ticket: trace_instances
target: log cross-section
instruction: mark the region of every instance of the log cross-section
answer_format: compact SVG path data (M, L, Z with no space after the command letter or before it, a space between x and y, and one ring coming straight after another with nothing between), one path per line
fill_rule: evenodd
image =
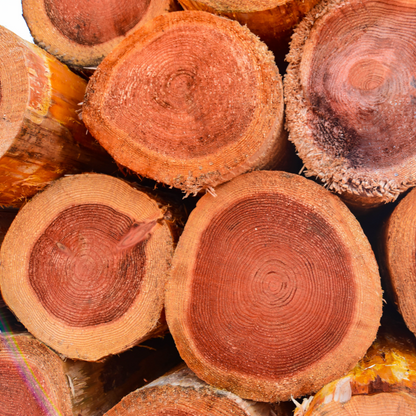
M215 189L218 196L204 195L190 215L174 256L166 297L167 322L182 357L191 369L203 380L219 388L223 388L247 399L274 402L310 393L352 368L364 354L375 338L381 314L382 296L378 271L373 252L357 221L339 198L309 180L289 173L262 171L242 175Z
M164 219L165 209L144 193L134 189L125 182L105 175L85 174L65 178L56 182L45 191L37 195L20 211L8 232L1 248L0 284L4 300L20 320L32 334L61 354L70 358L94 361L111 354L119 353L166 330L166 323L162 313L165 282L173 251L174 241L168 224Z

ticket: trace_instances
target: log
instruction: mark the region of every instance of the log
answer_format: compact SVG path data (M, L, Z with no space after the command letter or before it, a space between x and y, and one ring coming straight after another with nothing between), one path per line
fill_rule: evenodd
M416 304L415 300L416 290L416 268L414 256L416 245L416 194L414 189L401 200L392 213L385 224L379 239L379 253L378 257L387 292L390 297L396 304L408 328L416 335Z
M288 161L288 143L283 126L283 104L281 79L272 55L258 38L238 23L203 12L177 12L157 17L122 42L101 64L89 83L83 107L83 119L95 138L105 147L118 163L141 175L194 194L203 189L212 190L215 186L249 170L286 165Z
M34 39L35 43L68 65L79 68L97 66L107 54L111 52L122 40L140 27L146 22L161 14L179 9L175 0L140 0L134 1L124 0L116 2L112 0L95 0L91 1L75 0L22 0L23 15Z
M372 250L357 221L339 198L311 181L290 173L261 171L242 175L216 189L217 198L207 194L202 197L188 219L173 258L171 276L168 282L165 305L168 325L181 356L196 375L215 387L228 390L243 398L259 401L276 402L311 393L350 370L365 353L375 338L381 317L382 295L377 265Z
M247 27L263 41L268 45L278 59L284 56L287 52L291 34L293 33L293 27L297 25L306 13L320 1L318 0L226 0L178 0L185 10L196 10L205 11L236 20Z
M270 404L260 403L244 400L232 393L212 387L197 378L194 373L185 367L177 370L160 378L127 396L118 404L104 415L109 416L126 416L130 415L153 416L171 415L180 416L220 416L224 415L243 416L269 416L274 415Z
M167 207L163 207L144 193L134 189L119 179L97 174L85 174L67 177L57 181L42 193L37 195L21 209L6 236L0 252L0 287L5 301L18 318L34 336L64 356L89 361L97 361L110 354L118 354L149 338L166 331L166 323L162 313L165 282L173 251L174 240L169 227L171 215Z
M52 415L71 416L101 416L129 393L135 389L158 377L178 363L178 356L172 340L152 340L147 348L136 347L124 354L106 359L97 363L61 359L57 354L26 332L21 334L5 333L0 338L0 407L3 415L24 416L48 416Z
M364 210L395 200L399 194L416 184L415 176L416 158L413 141L416 130L416 120L414 116L414 103L416 99L416 71L413 64L416 51L416 3L408 0L353 0L346 2L342 0L325 0L315 7L295 30L288 57L289 65L285 81L285 99L287 107L287 126L289 130L289 139L293 141L307 169L307 176L315 176L331 190L340 194L349 205L357 209Z
M81 109L78 105L83 99L86 86L86 82L71 72L67 67L39 48L25 41L3 27L0 27L0 129L1 133L0 160L0 206L18 206L52 181L66 174L95 170L102 172L112 172L117 170L110 157L87 132L85 127L76 114Z
M358 363L356 367L343 377L327 385L317 393L313 399L304 400L303 404L299 406L295 412L295 416L347 416L354 415L367 416L380 414L392 416L410 416L416 414L416 346L414 337L410 334L386 331L386 328L382 328L375 341L363 359Z

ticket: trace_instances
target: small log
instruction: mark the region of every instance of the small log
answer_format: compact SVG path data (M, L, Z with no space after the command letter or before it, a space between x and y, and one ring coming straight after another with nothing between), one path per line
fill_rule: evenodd
M319 0L223 0L179 0L180 4L187 10L196 10L205 11L216 14L239 21L242 25L246 25L250 30L264 41L277 57L284 57L283 53L287 51L289 41L295 25L298 24L305 14L319 2Z
M86 67L97 66L107 54L111 52L122 40L148 21L159 15L179 9L175 0L123 0L116 2L112 0L22 0L23 14L35 42L41 47L68 65L81 68Z
M212 387L197 378L194 373L185 367L162 377L142 388L131 393L104 415L109 416L126 416L130 415L153 416L171 415L180 416L221 416L225 415L242 416L270 416L274 415L270 404L260 403L244 400L232 393Z
M70 416L101 416L133 390L158 377L180 361L172 340L152 340L147 348L137 347L119 356L115 356L97 363L61 359L58 355L27 333L16 334L6 333L0 337L0 407L2 415L25 416L49 416L53 415Z
M276 402L311 393L350 370L364 354L375 338L381 317L382 295L377 265L372 250L357 221L339 198L305 178L287 173L262 171L242 175L216 189L217 197L207 194L202 197L188 219L174 256L166 297L167 322L182 358L197 376L216 387L228 390L243 398L259 401Z
M134 189L121 180L99 174L85 174L64 178L56 182L42 193L37 195L21 209L8 232L1 248L0 284L4 299L12 311L31 333L59 353L69 358L96 361L108 355L120 353L145 340L164 332L167 327L162 314L165 282L173 251L174 240L169 227L170 213L147 195Z
M95 170L102 172L109 172L117 169L108 155L88 133L77 113L81 108L78 104L82 102L87 82L71 72L67 67L39 48L25 41L6 29L0 26L0 129L1 133L0 160L0 205L9 206L18 206L54 180L66 174Z
M353 415L368 416L372 415L409 416L416 414L416 347L414 337L410 334L388 333L383 329L378 335L376 340L364 357L353 370L343 377L327 385L317 393L315 397L304 401L295 412L295 416L348 416Z
M383 277L385 281L387 291L391 298L396 304L408 328L416 335L416 266L415 261L416 239L416 190L414 189L403 199L399 203L384 226L381 237L379 240L379 260Z
M400 193L415 185L416 152L414 147L413 138L416 133L416 121L414 107L416 100L416 70L414 64L416 49L416 3L408 0L353 0L346 2L342 0L325 0L315 7L296 28L287 59L290 63L285 80L285 94L289 139L293 141L306 167L308 176L316 176L331 190L340 194L349 205L360 210L365 210L396 199Z
M83 108L83 118L90 131L120 164L141 175L194 194L203 189L209 189L246 171L267 167L284 166L288 161L289 144L283 126L283 106L281 78L272 55L256 36L236 22L203 12L177 12L158 17L141 28L117 47L101 64L89 83Z

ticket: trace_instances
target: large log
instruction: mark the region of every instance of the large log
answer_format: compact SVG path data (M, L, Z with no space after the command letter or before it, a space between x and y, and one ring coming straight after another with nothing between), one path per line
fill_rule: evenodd
M414 189L399 203L385 224L379 239L379 260L383 277L385 281L387 291L390 297L396 304L406 324L411 331L416 335L416 265L415 261L416 239L416 190Z
M121 180L99 174L85 174L60 179L42 193L37 195L21 209L6 236L0 252L0 284L4 300L19 319L32 334L61 354L71 358L95 361L107 355L119 353L165 330L166 325L162 312L163 307L165 282L173 251L174 239L169 227L171 216L170 212L144 193L134 189Z
M79 105L83 100L86 84L84 80L74 74L64 65L38 47L23 40L5 28L0 27L0 136L1 140L0 153L0 205L11 206L18 206L52 181L68 173L75 173L94 170L102 172L109 172L117 169L108 155L88 133L85 127L78 117Z
M64 360L42 343L27 333L3 333L0 339L0 410L1 415L26 416L101 416L129 393L161 375L180 361L172 340L150 340L146 349L137 347L119 356L114 356L97 363L69 360Z
M281 79L272 55L256 36L236 22L203 12L177 12L161 16L148 23L122 42L101 64L89 83L83 108L83 118L89 130L120 164L141 175L181 189L187 193L196 193L202 189L209 189L244 172L259 168L283 166L287 163L289 142L283 129L283 104Z
M327 385L317 393L313 399L306 400L295 412L295 416L369 416L381 414L391 416L411 416L416 414L416 346L414 338L410 333L401 332L390 333L384 328L379 333L376 340L363 358L356 367L343 377Z
M244 400L232 393L212 387L197 378L194 373L185 367L177 370L160 378L127 396L118 404L104 415L109 416L127 416L131 415L152 416L172 415L179 416L221 416L225 415L242 416L270 416L274 415L270 404L260 403Z
M95 66L126 37L148 21L159 15L179 9L174 0L123 0L119 1L109 0L22 0L23 14L35 42L41 47L68 65L79 68Z
M174 255L166 296L167 322L181 356L198 377L218 388L226 389L244 398L260 401L279 401L314 392L328 382L341 376L355 365L375 339L381 315L382 295L377 265L372 250L357 221L338 197L305 178L287 173L262 171L242 175L215 189L218 196L204 195L190 215Z
M415 103L416 99L416 70L414 64L416 49L416 2L409 0L325 0L313 9L296 29L292 40L290 53L287 58L290 63L285 80L285 98L287 106L287 123L289 130L289 139L294 142L307 170L307 175L319 178L329 189L341 194L347 203L358 209L364 210L396 199L400 193L415 185L416 155L413 140L416 133Z
M320 0L179 0L184 9L205 11L216 14L239 21L242 25L246 25L255 34L268 45L278 59L282 57L287 53L288 45L294 27L311 8L317 4Z

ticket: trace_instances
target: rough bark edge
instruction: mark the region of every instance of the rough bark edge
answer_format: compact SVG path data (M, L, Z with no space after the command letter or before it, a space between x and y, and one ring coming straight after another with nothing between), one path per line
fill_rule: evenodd
M398 182L392 179L388 181L378 175L361 172L357 175L352 168L345 167L341 158L331 158L314 143L314 139L311 131L308 127L307 117L311 110L307 106L301 85L300 68L304 49L314 25L328 13L334 10L342 8L350 4L351 0L324 0L309 12L295 30L290 46L290 51L286 58L289 63L284 83L286 110L286 127L289 131L289 140L295 144L298 154L305 163L305 175L309 177L314 176L324 183L325 187L339 194L352 194L352 198L364 201L374 198L378 199L376 205L393 201L403 192L409 188L416 185L416 176L410 174L405 182Z
M174 169L163 170L169 174L169 180L166 180L166 174L159 173L151 178L157 181L182 190L187 195L195 195L204 190L215 194L214 187L244 173L258 169L270 169L276 167L276 160L283 164L288 156L284 153L289 149L286 130L284 128L284 103L282 78L275 63L273 54L264 43L245 26L224 17L213 15L207 12L195 11L185 11L171 14L184 17L179 23L191 22L191 16L204 15L209 16L203 23L215 26L215 19L221 19L229 22L233 27L232 31L241 33L250 43L250 47L256 51L254 58L258 68L267 67L267 72L263 71L262 82L266 78L274 86L279 86L280 91L272 87L268 99L271 103L268 110L277 109L282 113L269 118L268 138L262 140L258 149L235 167L229 167L224 163L217 169L198 175L198 164L204 164L203 159L209 160L210 156L200 158L185 168L188 174L173 174L177 166L183 166L182 160L170 158L160 158L162 166L173 161ZM89 130L106 149L109 135L102 140L94 127L89 121L90 117L100 121L93 123L103 125L105 130L120 134L120 131L114 129L102 116L99 106L102 100L112 73L117 69L118 62L134 48L134 42L139 40L145 47L155 36L146 28L146 34L141 36L141 31L137 32L120 44L103 62L90 80L83 104L90 108L84 110L84 119ZM136 152L140 155L141 163L149 164L148 159L150 154L157 162L159 157L157 152L152 151L138 144ZM129 170L136 171L131 163L126 163L110 152L119 165L126 166ZM101 86L102 92L98 98L94 97L97 84ZM257 113L263 113L263 107L258 106ZM153 20L153 22L164 17L161 16ZM222 148L221 154L225 154L226 150ZM229 148L237 146L234 142ZM146 27L153 24L149 22ZM135 166L140 162L134 162Z
M175 274L191 274L193 263L182 264L180 260L184 253L187 257L194 252L196 243L184 243L184 237L179 243L173 259L170 277L167 284L165 307L166 308L168 325L183 359L196 375L219 388L229 390L243 398L268 402L289 400L292 395L297 397L317 391L332 377L333 379L349 371L364 355L367 349L376 337L378 325L372 325L367 321L363 326L362 321L371 311L378 315L378 323L382 313L382 293L378 267L371 247L358 222L340 199L313 182L302 177L284 172L263 172L251 172L238 177L234 181L243 181L245 176L257 177L256 183L273 183L275 189L288 189L287 181L296 181L296 185L291 188L290 195L294 196L303 190L313 189L316 197L321 195L320 201L328 201L327 211L320 214L328 217L329 207L333 208L333 214L330 220L333 224L337 234L348 235L349 242L355 242L355 249L360 255L354 257L355 272L358 281L363 289L371 286L371 290L376 289L372 296L379 299L378 305L370 302L368 293L361 292L361 296L357 296L357 307L352 318L353 323L344 338L350 341L344 342L312 365L293 376L284 378L274 382L269 379L263 384L256 383L255 377L246 376L236 371L224 372L221 368L213 366L201 356L195 347L182 318L180 322L178 316L184 316L184 301L178 297L171 299L170 293L178 285L185 286L182 281L188 278L175 278ZM212 209L223 195L215 199L207 194L198 202L197 207L191 214L188 223L190 224L194 216L205 214L204 219L198 221L198 226L203 220L202 233L208 222L217 211ZM371 341L365 346L357 347L357 332L361 337L364 333ZM237 197L235 187L228 195L234 195L232 203L249 191L241 192L240 188ZM316 212L316 205L310 202L304 204ZM262 179L261 175L274 175L274 178ZM219 189L232 186L231 182L223 185ZM355 353L349 352L353 341ZM334 370L334 361L340 366ZM364 259L362 250L364 246L366 254ZM368 336L371 325L372 335ZM364 275L364 264L367 268ZM185 226L184 234L188 233ZM311 376L311 367L314 373ZM246 394L250 391L251 397ZM184 297L184 292L179 296ZM346 219L349 218L348 225Z

